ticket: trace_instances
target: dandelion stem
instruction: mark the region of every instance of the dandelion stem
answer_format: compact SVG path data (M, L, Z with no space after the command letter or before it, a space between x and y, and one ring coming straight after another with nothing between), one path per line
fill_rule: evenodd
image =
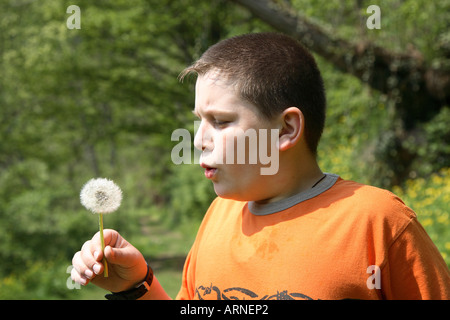
M104 273L104 277L108 277L108 267L106 259L104 256L104 251L105 247L103 229L103 214L100 213L99 216L99 226L101 242L102 249L103 255Z

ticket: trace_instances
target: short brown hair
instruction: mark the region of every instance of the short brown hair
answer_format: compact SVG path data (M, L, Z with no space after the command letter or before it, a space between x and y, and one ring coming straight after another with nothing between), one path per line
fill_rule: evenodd
M270 119L287 108L294 106L301 110L305 118L305 137L308 147L315 156L317 152L317 146L323 131L325 120L326 101L322 77L313 57L299 42L288 36L277 33L252 33L238 36L223 40L212 46L192 65L181 72L180 79L191 73L203 75L214 69L228 78L235 86L241 98L255 105L260 111L263 116Z

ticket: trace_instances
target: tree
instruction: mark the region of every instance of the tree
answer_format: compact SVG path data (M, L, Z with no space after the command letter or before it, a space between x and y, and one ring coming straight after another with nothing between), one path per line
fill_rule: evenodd
M142 215L156 212L177 222L184 213L194 220L202 217L212 197L211 187L205 179L192 194L190 186L195 177L202 178L196 165L180 169L171 162L171 132L177 128L194 128L192 111L194 100L192 84L181 85L177 78L182 69L191 63L210 45L228 35L225 26L232 17L229 10L233 6L224 1L190 0L180 2L168 0L105 1L79 0L76 4L81 10L79 28L69 28L75 18L67 8L71 5L61 1L0 1L3 5L0 14L0 131L2 138L0 145L0 245L1 271L4 277L25 272L30 264L44 260L56 266L63 259L69 259L82 243L96 231L96 222L79 204L79 192L84 183L94 177L107 177L117 182L125 193L120 213L109 218L107 227L116 228L125 233L139 229Z

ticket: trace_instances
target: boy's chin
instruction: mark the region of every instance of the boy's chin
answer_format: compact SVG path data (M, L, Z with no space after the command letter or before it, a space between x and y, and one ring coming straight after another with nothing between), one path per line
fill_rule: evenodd
M238 201L252 201L252 195L248 194L244 192L240 192L235 189L231 188L227 188L223 186L220 185L220 183L214 182L214 189L217 196L222 198L227 199Z
M239 196L235 190L230 190L230 188L227 188L221 185L220 183L216 182L213 181L214 189L216 195L222 198L227 199L238 200Z

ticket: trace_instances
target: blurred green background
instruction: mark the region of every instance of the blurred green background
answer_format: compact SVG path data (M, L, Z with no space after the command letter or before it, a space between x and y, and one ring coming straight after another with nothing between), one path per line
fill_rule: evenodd
M192 111L194 103L193 81L179 84L177 77L180 71L200 56L203 51L221 39L241 33L277 30L235 2L222 0L142 0L122 1L0 0L0 299L102 299L105 292L90 285L79 289L71 282L69 275L72 256L97 230L97 218L81 206L78 195L83 184L93 177L106 177L115 181L124 191L124 199L118 212L105 217L105 228L114 228L138 248L151 263L158 277L171 296L175 297L180 285L182 265L204 213L215 194L198 165L174 165L171 160L171 150L179 142L171 140L171 133L179 127L194 131ZM450 115L448 100L406 129L402 125L402 113L398 112L398 95L406 90L392 78L389 93L381 92L370 87L363 77L356 77L338 70L331 60L316 55L326 84L328 104L327 125L319 151L319 159L323 171L392 190L413 209L450 266L449 202L450 198ZM273 2L313 21L331 34L356 43L374 43L393 52L416 52L423 64L449 73L450 57L450 1L399 0L381 1L381 30L366 29L367 8L374 1L282 0ZM81 29L68 29L65 21L72 15L65 11L70 4L81 7ZM431 109L424 103L421 110Z

